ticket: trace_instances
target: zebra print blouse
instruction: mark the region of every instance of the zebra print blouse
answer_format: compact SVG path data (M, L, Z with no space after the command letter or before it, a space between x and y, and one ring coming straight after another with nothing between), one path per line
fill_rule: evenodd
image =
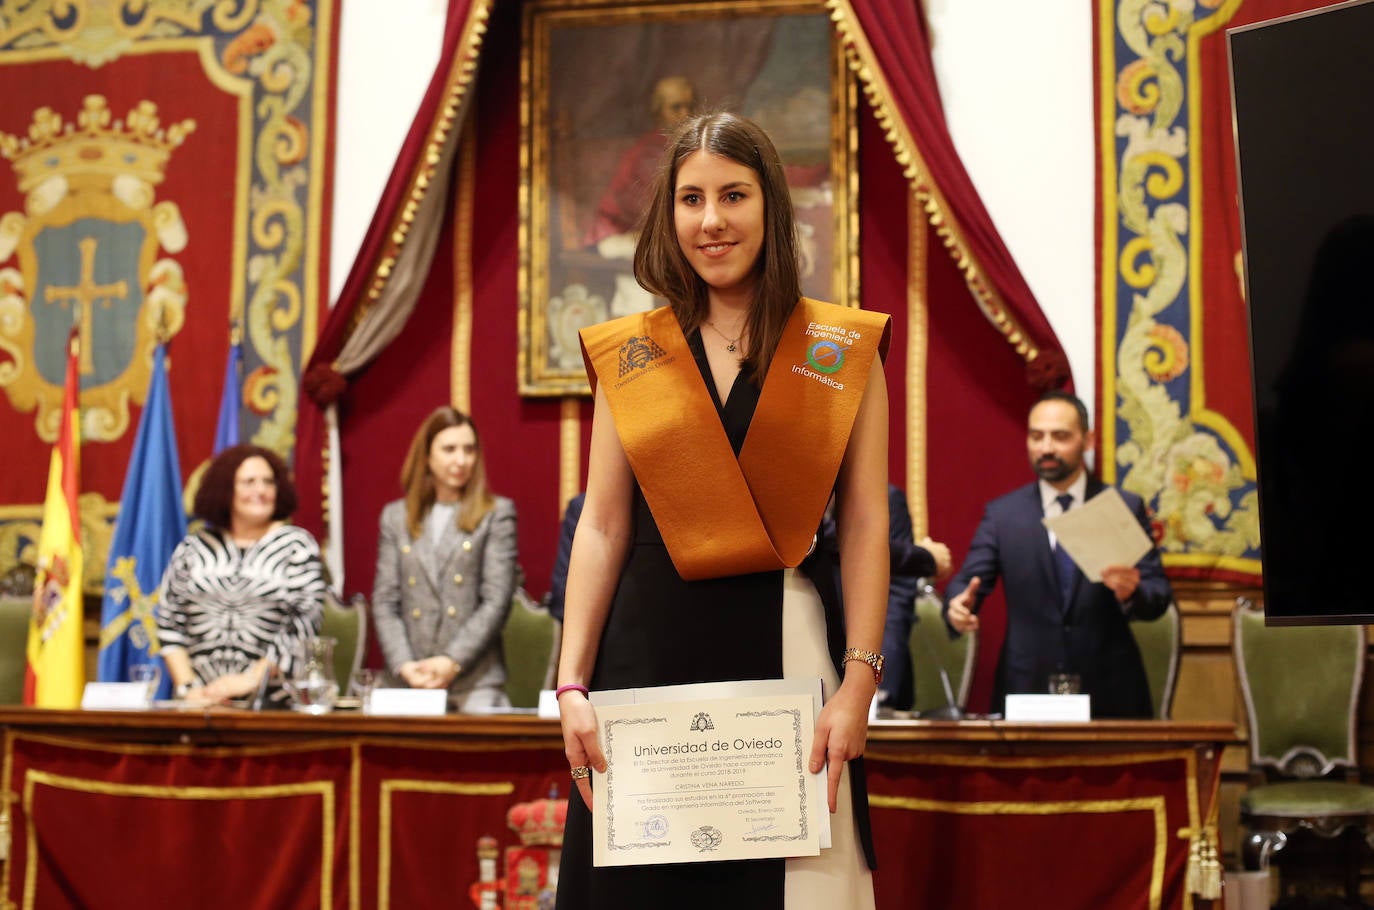
M235 544L227 532L208 526L186 537L175 549L162 581L156 616L161 647L185 649L197 679L204 685L224 675L245 671L257 659L268 656L288 675L299 643L319 633L325 589L317 543L307 531L294 525L277 526L246 549Z

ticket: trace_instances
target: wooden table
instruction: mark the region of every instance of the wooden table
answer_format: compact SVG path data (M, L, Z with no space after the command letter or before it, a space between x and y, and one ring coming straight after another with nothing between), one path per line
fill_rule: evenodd
M382 908L453 905L455 895L500 889L505 910L537 906L516 887L544 887L556 876L557 848L523 843L506 821L514 806L529 828L531 808L553 791L566 798L569 786L558 723L526 715L383 718L342 711L322 716L213 709L124 713L0 708L11 850L0 889L6 907L149 906ZM1205 907L1182 889L1191 828L1203 829L1213 808L1222 747L1236 740L1231 724L1144 722L1067 723L879 721L870 727L867 767L879 864L875 885L880 907ZM482 851L503 855L482 885ZM1110 894L1094 891L1103 880L1114 883Z

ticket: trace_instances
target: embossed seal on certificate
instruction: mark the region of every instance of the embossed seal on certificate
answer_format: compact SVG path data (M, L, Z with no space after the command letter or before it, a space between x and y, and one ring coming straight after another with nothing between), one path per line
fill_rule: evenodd
M721 831L716 826L704 825L692 832L690 837L691 843L701 852L712 852L720 847L723 840Z
M669 828L668 819L663 815L659 814L651 817L643 823L643 838L650 839L660 840L667 835Z

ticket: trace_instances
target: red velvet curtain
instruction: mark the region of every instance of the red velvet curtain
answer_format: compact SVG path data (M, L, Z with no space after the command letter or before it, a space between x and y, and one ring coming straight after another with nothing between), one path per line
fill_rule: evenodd
M296 521L319 535L325 523L322 489L327 456L324 409L342 393L345 380L329 368L355 325L369 288L377 279L376 270L436 121L443 113L442 106L455 68L467 62L457 56L473 0L450 0L439 64L427 88L340 294L320 331L313 353L302 374L305 393L301 398L297 426L296 481L301 492Z

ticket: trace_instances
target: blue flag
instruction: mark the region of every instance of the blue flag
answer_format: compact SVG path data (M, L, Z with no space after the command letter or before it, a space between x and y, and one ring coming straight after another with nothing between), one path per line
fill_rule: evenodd
M106 573L98 661L99 681L130 681L131 666L154 663L161 667L161 681L156 698L167 698L171 682L160 657L154 616L162 576L175 547L188 532L182 498L181 479L163 345L154 351L152 374L125 480Z
M233 341L230 346L225 369L213 454L217 454L227 448L238 444L240 440L239 424L240 420L241 384L242 361L243 357L242 346L238 341Z

